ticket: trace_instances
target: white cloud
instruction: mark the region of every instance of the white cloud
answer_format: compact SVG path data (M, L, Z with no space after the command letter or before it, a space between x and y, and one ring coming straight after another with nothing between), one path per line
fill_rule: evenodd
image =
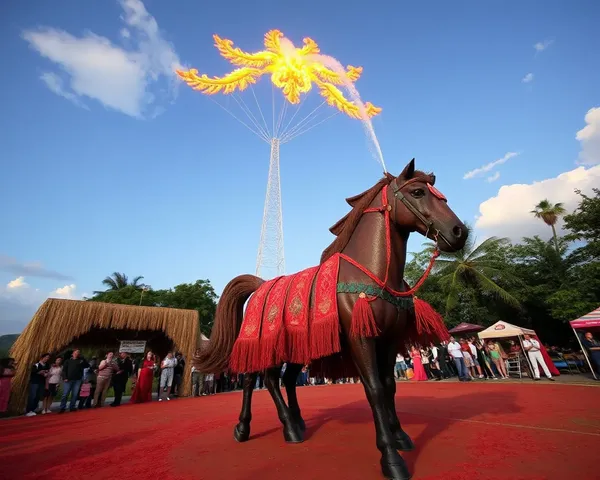
M543 222L534 218L530 212L540 200L547 199L553 203L562 202L568 213L576 208L580 197L573 191L578 188L584 193L591 193L592 188L600 185L600 164L586 169L582 166L554 177L529 184L517 184L502 186L495 197L489 199L480 204L479 209L480 214L477 218L475 226L487 236L493 235L507 237L517 241L526 236L539 235L543 238L551 238L551 229Z
M55 297L67 299L74 299L78 298L75 293L76 291L76 284L69 284L71 285L66 285L62 287L58 288L50 293L49 297L55 298Z
M541 52L545 50L553 44L555 42L552 40L546 40L542 42L538 42L535 44L533 46L537 53Z
M50 297L72 299L81 299L82 297L76 294L76 284L65 285L56 289L49 293L36 288L32 288L25 280L25 277L20 276L10 281L4 286L0 286L0 334L20 333L30 320L38 308L46 299Z
M491 183L499 179L501 174L499 173L501 172L495 172L494 174L486 178L486 181L489 183Z
M24 276L20 276L13 280L8 283L6 287L9 289L28 288L29 285L25 282Z
M534 74L532 73L528 73L521 79L522 83L528 83L532 82L534 78Z
M586 126L577 132L576 137L581 143L582 150L579 155L579 164L588 165L594 165L600 163L600 107L599 107L589 109L585 117Z
M510 159L514 157L519 155L521 153L515 152L508 152L501 158L477 168L470 171L464 174L463 179L470 179L481 175L490 171L497 166L506 163Z
M42 27L23 31L22 36L39 54L56 64L60 72L47 72L41 77L51 91L81 105L81 98L86 97L97 100L105 106L134 117L151 117L156 115L159 101L172 100L176 94L176 80L173 69L180 68L179 58L172 45L163 38L156 21L148 12L141 0L118 0L124 12L122 18L127 28L121 29L121 37L126 38L130 50L115 44L105 37L89 32L79 38L65 31L49 27Z
M72 102L76 105L88 110L90 109L82 102L78 96L73 93L68 91L64 86L64 82L56 73L50 72L44 72L40 77L40 78L52 92Z

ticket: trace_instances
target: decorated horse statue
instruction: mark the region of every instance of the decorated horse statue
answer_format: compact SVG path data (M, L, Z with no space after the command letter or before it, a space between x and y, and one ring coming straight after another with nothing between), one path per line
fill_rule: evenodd
M329 230L337 237L323 253L320 265L295 274L266 281L252 275L238 276L227 285L218 304L210 344L194 361L196 367L203 372L231 371L245 374L242 409L234 433L235 440L242 442L250 439L251 401L258 372L265 372L265 384L276 406L286 443L303 442L305 427L296 395L296 378L305 364L329 377L360 376L374 418L377 447L381 453L381 468L385 477L396 480L408 480L411 476L398 450L407 451L414 449L413 442L402 428L396 412L394 368L396 355L405 344L448 335L441 318L429 305L414 296L432 268L435 258L439 253L437 248L422 278L410 289L403 279L409 233L416 231L435 241L440 250L449 252L458 250L464 246L468 233L466 227L448 207L446 198L434 187L435 176L415 170L414 158L397 177L387 174L369 190L346 200L353 209ZM286 362L283 378L288 404L284 399L279 387L280 372Z

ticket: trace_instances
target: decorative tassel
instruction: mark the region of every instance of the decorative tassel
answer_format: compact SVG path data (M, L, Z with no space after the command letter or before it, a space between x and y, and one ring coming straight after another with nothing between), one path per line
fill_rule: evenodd
M368 298L365 293L361 292L353 308L350 336L355 338L362 337L366 338L378 336L378 330L370 303L376 297Z
M414 296L414 307L416 319L416 328L418 335L423 335L431 339L448 340L450 335L445 325L442 317L430 304L423 300Z

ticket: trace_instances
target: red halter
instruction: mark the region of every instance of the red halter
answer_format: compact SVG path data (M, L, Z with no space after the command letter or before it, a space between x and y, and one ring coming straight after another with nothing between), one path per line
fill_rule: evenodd
M397 297L406 297L411 296L420 288L427 278L430 273L436 259L440 253L437 244L433 253L428 266L424 273L417 283L409 291L397 291L388 286L389 272L391 261L391 221L390 214L392 207L388 202L388 187L387 185L382 188L382 205L379 207L366 208L362 213L383 212L385 218L386 254L386 261L385 278L382 280L365 267L345 254L340 253L339 256L360 270L372 280L380 287ZM409 203L412 208L408 208L421 220L424 216L407 199L403 198L403 204ZM427 182L426 182L429 189L433 195L442 200L446 201L445 197L440 192ZM394 191L398 192L408 184L417 181L426 181L422 178L414 178L404 183Z

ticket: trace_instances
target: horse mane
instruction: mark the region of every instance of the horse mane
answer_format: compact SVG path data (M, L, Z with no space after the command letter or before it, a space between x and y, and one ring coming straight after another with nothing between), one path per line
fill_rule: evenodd
M378 181L374 186L363 192L355 196L347 198L346 201L353 209L329 229L337 237L323 252L321 258L321 265L333 255L342 251L346 246L359 222L364 210L370 205L382 188L388 185L393 181L395 177L389 173L385 173L383 178Z
M346 201L353 209L330 228L330 232L337 237L323 252L321 258L321 265L333 255L342 251L348 243L361 218L364 211L372 202L382 188L390 184L396 177L386 172L383 177L372 187L365 191L352 197L347 198ZM433 175L427 174L421 171L415 170L412 177L430 177L431 181L435 181Z

